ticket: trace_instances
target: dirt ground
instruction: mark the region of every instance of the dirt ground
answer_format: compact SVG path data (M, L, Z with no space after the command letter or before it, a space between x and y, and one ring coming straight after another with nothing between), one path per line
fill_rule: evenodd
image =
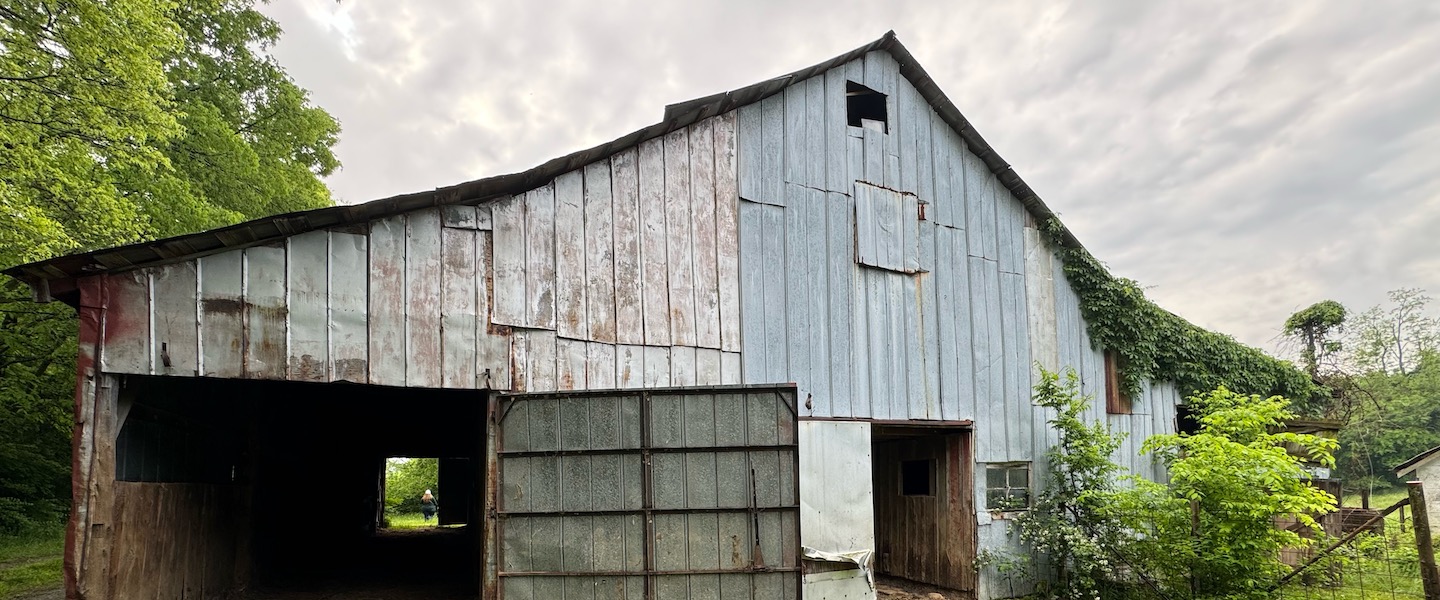
M962 592L938 587L902 579L882 575L877 578L877 600L969 600L971 596Z
M317 565L312 569L295 569L292 576L261 583L247 592L246 599L251 600L471 600L477 597L478 572L466 567L472 562L468 546L472 542L463 529L426 528L385 530L361 544L355 553L340 564Z

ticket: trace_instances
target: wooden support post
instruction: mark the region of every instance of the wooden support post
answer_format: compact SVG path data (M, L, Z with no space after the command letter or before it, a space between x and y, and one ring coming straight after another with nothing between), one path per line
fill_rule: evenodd
M1423 487L1420 481L1409 481L1407 483L1413 521L1413 525L1421 569L1421 576L1426 600L1440 600L1440 573L1437 568Z

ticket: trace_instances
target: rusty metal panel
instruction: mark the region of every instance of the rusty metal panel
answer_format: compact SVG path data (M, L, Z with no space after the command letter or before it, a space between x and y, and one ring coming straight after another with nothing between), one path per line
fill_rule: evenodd
M329 309L330 345L329 352L331 380L362 383L368 380L368 258L368 235L330 231L330 254Z
M329 348L328 296L329 232L321 230L297 235L287 240L288 312L290 339L287 375L290 380L311 381L327 381L328 352Z
M243 363L243 278L242 273L243 251L235 250L198 259L198 275L200 279L200 374L209 377L236 378L241 376Z
M405 216L400 216L375 221L371 224L369 245L368 318L368 360L369 384L405 386L406 343L405 331Z
M406 313L405 376L406 385L413 387L441 387L443 358L441 334L441 288L442 274L441 221L438 208L409 213L406 224L405 253L405 309Z
M111 373L147 374L151 372L151 343L152 337L150 276L147 270L139 270L103 276L104 291L103 350L100 354L101 370Z
M443 386L449 388L473 388L477 386L477 350L479 346L477 336L477 284L476 233L465 229L445 227L441 232L442 255L441 300L442 311L440 317L443 365L442 370Z
M244 283L246 330L244 349L244 369L246 378L283 379L286 373L288 352L287 310L286 249L282 246L258 246L245 249Z
M726 598L797 598L800 584L797 426L794 387L723 387L719 388L505 395L495 399L499 424L491 429L499 492L491 501L498 542L497 596L504 599L565 597L647 599Z
M152 363L156 374L191 376L198 375L198 295L197 262L192 261L163 266L153 270L155 337L152 346Z

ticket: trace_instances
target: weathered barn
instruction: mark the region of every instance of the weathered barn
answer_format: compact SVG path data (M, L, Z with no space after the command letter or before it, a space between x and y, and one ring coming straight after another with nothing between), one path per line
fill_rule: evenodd
M1131 402L1104 391L1115 370L1090 342L1077 298L1037 225L1055 216L978 134L891 33L827 62L741 89L669 106L661 123L523 172L365 203L276 216L202 233L49 260L8 270L42 297L78 306L80 325L73 511L66 561L72 598L227 598L258 587L303 586L315 578L377 575L391 566L373 539L382 466L385 456L442 456L443 515L471 525L438 569L487 599L873 598L865 572L840 554L885 573L996 598L1011 590L996 573L972 568L978 550L1010 547L1005 521L1028 502L1055 434L1029 399L1035 365L1077 368L1100 416L1130 435L1121 457L1133 471L1157 478L1164 473L1133 450L1149 433L1172 430L1177 396L1172 384L1153 384Z

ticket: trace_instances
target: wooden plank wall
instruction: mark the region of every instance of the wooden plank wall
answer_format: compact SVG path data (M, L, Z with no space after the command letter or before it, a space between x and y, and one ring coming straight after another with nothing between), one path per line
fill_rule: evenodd
M101 370L109 373L371 383L392 386L529 391L735 384L741 381L736 115L728 112L568 173L528 192L477 205L449 205L380 219L358 228L303 233L274 244L236 250L178 263L99 277L107 302Z
M244 508L250 490L245 486L169 483L115 482L114 487L114 524L112 528L111 583L108 597L117 598L206 598L231 597L249 581L249 561L240 551L248 524Z
M972 541L975 537L972 502L974 481L968 433L882 441L875 445L874 493L875 501L876 570L908 579L960 590L974 590L977 585ZM906 496L901 494L901 461L926 460L934 461L934 496Z

